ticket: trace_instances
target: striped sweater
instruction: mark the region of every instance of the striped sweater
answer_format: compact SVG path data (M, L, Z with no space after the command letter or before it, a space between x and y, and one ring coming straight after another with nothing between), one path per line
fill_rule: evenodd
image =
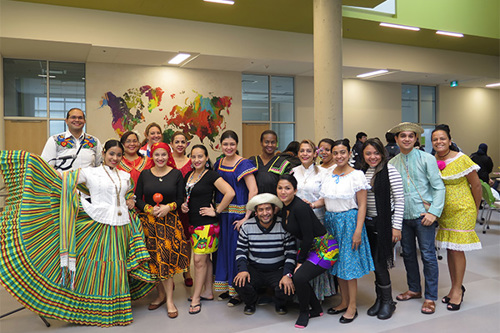
M263 271L271 271L283 269L283 275L289 273L293 273L295 266L297 253L295 239L292 235L284 230L281 221L280 217L275 216L275 220L273 221L271 226L267 229L263 227L257 222L255 217L248 220L241 227L238 239L236 253L235 252L238 272L248 271L248 265L252 266L258 270Z

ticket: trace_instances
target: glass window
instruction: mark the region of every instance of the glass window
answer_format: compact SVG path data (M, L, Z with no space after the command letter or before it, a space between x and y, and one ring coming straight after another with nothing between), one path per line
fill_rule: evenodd
M419 122L418 117L418 86L412 85L402 85L402 122L412 122L417 123Z
M3 64L4 72L4 115L7 117L47 117L47 62L36 60L24 60L4 58Z
M50 62L49 66L50 82L49 88L50 104L50 118L65 118L67 111L74 107L79 108L85 111L85 65L81 63L72 63Z
M242 109L243 113L242 118L244 123L253 124L251 123L268 124L278 134L279 142L279 150L285 149L288 143L294 140L295 134L294 77L242 74Z
M283 151L291 141L294 141L294 132L295 124L291 123L273 123L272 126L272 130L274 130L278 135L279 140L277 149L280 151Z
M294 122L294 77L271 77L271 99L272 121L279 121Z
M56 134L65 130L66 126L64 121L67 111L73 108L79 108L85 112L85 64L80 63L51 62L43 60L25 60L4 58L4 117L36 117L48 119L48 134Z
M420 123L425 124L436 124L436 91L435 87L429 86L420 86Z
M270 122L269 105L269 80L267 75L250 75L244 74L242 78L242 121L263 121Z

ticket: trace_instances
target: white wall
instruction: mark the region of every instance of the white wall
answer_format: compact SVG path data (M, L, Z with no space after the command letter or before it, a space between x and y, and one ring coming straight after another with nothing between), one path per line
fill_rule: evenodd
M495 165L494 171L499 171L498 166L500 166L500 90L475 88L460 88L440 87L438 93L438 122L448 124L451 129L453 139L468 156L477 150L479 143L485 143L489 145L488 154L492 159Z
M314 129L314 81L313 77L297 76L299 77L295 77L295 104L296 126L295 135L296 141L301 141L305 139L315 140Z

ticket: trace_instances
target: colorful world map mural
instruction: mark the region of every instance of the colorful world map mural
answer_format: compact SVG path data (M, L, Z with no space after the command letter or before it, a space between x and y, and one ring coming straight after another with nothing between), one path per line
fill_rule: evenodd
M192 101L185 97L183 105L174 105L169 113L164 118L165 122L164 140L168 142L172 134L177 131L182 131L190 139L197 135L201 142L207 137L210 146L214 148L215 140L226 127L225 115L229 115L229 108L231 107L232 97L226 96L219 97L215 96L205 97L193 90L196 96ZM100 108L109 107L112 113L112 126L115 132L121 136L125 131L132 130L139 124L145 122L144 112L152 113L156 109L161 112L162 97L164 93L163 89L159 87L153 88L147 84L138 88L130 88L120 97L116 96L113 92L109 91L104 94L100 102ZM170 95L172 101L176 99L176 94L174 93ZM177 95L184 95L184 91Z

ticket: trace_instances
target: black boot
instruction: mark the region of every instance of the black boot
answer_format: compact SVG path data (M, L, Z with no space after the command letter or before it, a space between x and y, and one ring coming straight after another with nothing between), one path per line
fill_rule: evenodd
M377 283L375 281L376 291L376 299L374 304L368 309L367 314L370 316L376 316L378 313L380 309L381 303L381 290Z
M392 291L390 283L389 285L385 286L377 286L380 288L381 294L381 303L380 308L377 314L377 318L383 320L391 318L391 317L394 312L396 308L396 303L393 301L392 296Z

